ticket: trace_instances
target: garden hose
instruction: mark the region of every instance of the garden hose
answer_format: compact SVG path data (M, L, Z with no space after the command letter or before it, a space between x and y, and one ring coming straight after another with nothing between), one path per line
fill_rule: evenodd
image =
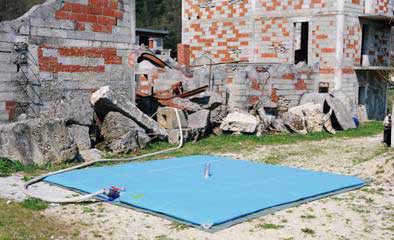
M47 202L54 203L70 203L83 202L93 198L99 195L105 194L111 191L108 189L102 189L94 193L88 194L82 196L71 198L54 198L43 196L37 196L33 194L29 191L29 187L37 183L50 176L51 176L71 171L88 167L98 163L113 162L126 162L133 161L153 156L166 153L177 150L183 147L184 139L180 117L178 108L171 108L175 110L176 115L179 129L180 139L179 145L177 147L166 149L152 153L145 154L143 155L130 158L106 159L95 160L95 161L85 163L65 169L49 173L35 178L31 180L24 184L23 189L23 193L28 196L34 198L42 200Z

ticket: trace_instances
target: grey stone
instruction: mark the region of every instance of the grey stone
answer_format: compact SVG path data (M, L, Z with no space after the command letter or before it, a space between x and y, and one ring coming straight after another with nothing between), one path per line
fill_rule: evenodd
M274 120L270 127L270 130L273 131L281 133L289 133L289 131L286 127L284 122L283 119L279 118L278 118Z
M225 101L221 96L214 92L206 92L202 94L203 95L191 99L191 101L197 103L203 107L204 109L208 109L212 110L226 103L225 102Z
M199 136L199 131L188 128L184 128L183 130L182 128L183 140L184 143L191 140L198 140ZM179 129L169 129L168 132L168 142L172 144L177 145L180 143L180 133Z
M284 114L283 112L282 118L285 125L287 127L293 132L300 134L306 134L307 132L304 119L300 116L296 114L294 114L290 112L285 112Z
M210 111L205 109L204 109L188 115L188 123L189 121L188 127L192 129L207 129L209 124Z
M95 109L100 115L104 116L111 111L118 112L131 119L134 121L148 133L152 133L156 135L163 136L167 136L167 133L165 129L161 127L158 123L138 109L131 101L124 96L120 94L116 94L111 90L109 86L106 86L99 89L99 90L92 94L91 102Z
M90 162L102 159L104 154L103 153L103 152L99 150L94 148L94 149L83 150L79 152L83 160L87 162Z
M78 152L77 146L70 135L64 120L54 119L36 118L4 125L0 125L0 157L8 158L26 164L36 164L40 165L48 163L59 163L68 160L72 160L77 156Z
M150 138L140 126L132 120L119 113L115 112L109 112L106 116L101 127L101 133L103 136L108 148L116 153L125 153L134 151L138 149L143 148L150 142Z
M204 109L198 104L193 102L188 99L182 98L177 98L179 97L172 99L172 103L179 107L180 108L185 110L189 112L196 112L202 109Z
M91 148L91 142L89 132L89 127L78 125L72 125L68 127L71 136L74 140L74 141L77 145L79 150L86 150Z
M49 112L43 114L46 116L52 118L59 118L64 119L68 122L80 125L88 126L92 124L94 111L90 103L90 98L91 94L87 93L77 92L67 92L64 96L53 102L48 105Z
M325 115L322 111L322 106L319 104L308 103L306 104L291 108L289 110L290 113L295 114L304 119L306 128L308 132L319 132L323 131L323 119Z
M235 112L228 114L226 118L223 121L220 127L222 130L226 131L237 132L250 133L254 133L259 123L257 118L254 116L247 113Z
M336 123L338 123L340 129L338 130L345 130L352 129L356 128L356 125L353 119L353 115L352 114L340 100L334 97L326 97L326 102L331 109L333 109L333 111L332 120L334 116L334 118ZM339 128L337 127L333 126L335 127L333 128Z
M301 99L300 102L301 105L308 103L313 103L321 105L322 108L321 111L326 114L332 109L331 119L333 124L333 127L338 130L345 130L349 129L356 128L356 126L353 120L353 114L340 99L333 96L333 95L328 94L314 93L305 94Z
M177 116L176 112L174 108L166 107L160 107L157 112L157 120L160 126L167 129L175 129L179 128ZM181 110L177 109L180 120L182 128L186 128L188 126L188 122L186 118L185 113Z

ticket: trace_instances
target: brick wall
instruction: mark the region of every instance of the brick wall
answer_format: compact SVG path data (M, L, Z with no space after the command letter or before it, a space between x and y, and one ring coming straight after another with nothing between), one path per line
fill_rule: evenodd
M128 57L134 48L135 29L134 12L134 0L125 1L117 0L58 0L47 2L30 11L20 18L9 22L0 22L0 53L2 57L0 61L0 106L9 101L14 101L24 106L28 104L28 114L34 114L47 110L51 104L66 94L72 92L91 92L102 86L109 85L117 91L125 94L134 100L134 66L128 64ZM27 44L27 51L23 53L15 51L13 45L18 42L23 42ZM23 55L27 59L25 64L18 68L14 61ZM8 119L6 110L3 106L0 110L0 120Z

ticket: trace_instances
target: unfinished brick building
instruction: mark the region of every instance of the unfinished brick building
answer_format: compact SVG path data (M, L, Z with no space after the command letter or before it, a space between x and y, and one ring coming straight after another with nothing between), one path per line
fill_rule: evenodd
M89 93L102 86L109 85L116 91L121 92L134 99L134 70L129 65L128 56L135 44L135 0L48 0L43 4L34 7L24 15L14 21L0 22L0 121L12 121L22 113L37 115L52 107L56 102L70 94L79 97L85 93Z
M393 17L394 1L390 0L183 0L183 28L182 43L190 46L190 57L194 65L225 62L229 64L214 66L209 75L210 86L217 91L229 95L229 102L235 106L243 108L248 107L260 99L268 106L288 107L298 104L302 94L310 92L341 92L346 95L350 106L356 107L358 103L366 106L369 118L374 119L382 119L386 113L387 70L391 70L390 60L391 44L391 24ZM207 73L196 67L196 73L202 75L201 79L207 78Z

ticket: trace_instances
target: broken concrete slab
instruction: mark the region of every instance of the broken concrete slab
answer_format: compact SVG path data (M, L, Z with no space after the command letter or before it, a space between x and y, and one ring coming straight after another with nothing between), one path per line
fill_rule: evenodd
M345 130L355 128L357 127L353 119L354 116L350 110L345 105L341 100L337 98L330 94L314 93L308 93L303 96L300 101L301 105L308 103L313 103L321 105L322 107L321 111L326 114L332 109L333 111L331 115L332 124L335 129L340 130Z
M183 140L184 143L188 141L198 139L199 135L199 134L198 130L194 130L189 128L184 128L183 130L182 128ZM168 132L168 141L170 144L177 145L180 143L180 133L179 129L169 129Z
M289 133L289 131L286 127L284 122L283 119L279 118L276 118L272 123L270 127L270 130L273 131L280 133Z
M89 127L78 125L72 125L68 127L71 137L75 140L73 141L77 144L78 148L80 151L90 149L91 147L91 141L89 131Z
M188 127L192 129L207 129L209 124L210 111L205 109L204 109L188 115L188 123L189 121Z
M191 101L196 103L203 107L202 108L211 110L215 109L220 106L225 104L225 99L216 93L214 92L204 92L199 96L192 98Z
M12 160L19 161L23 164L36 164L41 165L49 163L58 163L73 159L77 156L78 152L77 146L70 135L65 121L60 119L56 119L36 118L4 125L0 125L0 157L7 158Z
M258 119L254 116L247 113L238 112L234 112L229 114L228 114L226 118L223 121L220 127L222 130L227 131L235 132L250 133L254 133L259 123Z
M94 110L90 103L90 99L91 95L90 93L78 92L70 92L65 94L62 98L54 102L49 103L48 110L44 115L50 118L58 118L65 119L68 123L82 125L87 126L92 125L93 119Z
M167 136L167 133L165 129L161 127L158 123L138 109L131 101L124 96L119 94L115 94L110 88L111 87L107 86L99 89L99 90L92 94L91 101L90 101L93 106L95 110L99 115L104 117L106 115L111 111L120 113L134 121L148 133L152 133L156 135L163 136Z
M177 116L176 111L174 108L166 107L160 107L157 112L157 121L161 127L165 128L166 129L175 129L179 128ZM188 126L188 122L185 114L182 110L178 109L178 114L180 119L181 125L182 128L186 128Z
M151 139L146 133L139 125L129 118L117 112L109 112L106 116L101 126L101 133L103 136L108 148L116 153L125 153L134 151L138 149L143 148L149 143Z
M322 111L322 106L319 104L309 103L307 103L302 105L291 108L289 110L290 113L295 114L304 119L306 128L308 132L319 132L323 131L323 122L324 114Z
M340 130L345 130L357 128L357 127L353 119L353 115L352 114L340 100L334 97L327 97L326 100L327 105L332 109L333 109L332 117L333 125L334 128Z
M102 159L104 155L103 152L95 148L93 149L83 150L79 152L82 159L86 162L90 162Z
M285 126L289 128L292 132L299 134L307 134L307 130L305 124L304 118L296 114L291 113L289 112L285 112L284 114L283 112L282 118Z
M200 110L203 109L199 104L193 102L188 99L184 98L175 97L175 98L167 100L161 100L159 101L162 105L170 107L172 107L184 110L188 112L195 112Z

